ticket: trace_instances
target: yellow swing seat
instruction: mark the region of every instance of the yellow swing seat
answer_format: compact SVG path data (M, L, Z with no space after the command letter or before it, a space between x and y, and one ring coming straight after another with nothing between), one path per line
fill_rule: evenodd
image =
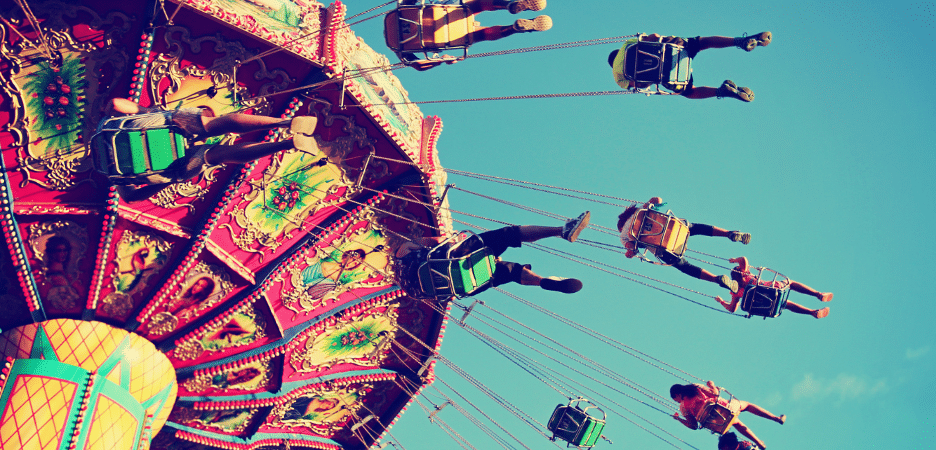
M476 26L471 12L464 4L448 5L427 4L425 0L420 0L416 5L402 5L402 0L398 0L397 9L386 15L384 33L386 44L402 61L407 62L405 54L424 53L427 60L443 60L439 55L430 56L429 52L439 52L451 50L463 50L466 57L467 49L472 43L472 33Z
M639 209L635 214L631 227L627 231L629 239L638 243L654 256L658 256L658 252L668 252L680 258L685 252L689 233L689 227L685 221L676 217L669 211L664 213L651 209Z
M713 434L717 434L722 435L729 431L732 426L738 422L738 417L740 410L738 401L732 396L728 401L728 407L716 401L707 402L696 418L699 429L707 429Z

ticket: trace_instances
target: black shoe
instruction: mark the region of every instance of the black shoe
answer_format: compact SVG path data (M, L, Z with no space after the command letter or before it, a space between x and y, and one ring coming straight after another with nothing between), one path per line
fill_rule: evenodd
M540 286L546 290L555 291L569 294L577 292L582 289L583 285L581 281L573 278L548 277L542 280Z

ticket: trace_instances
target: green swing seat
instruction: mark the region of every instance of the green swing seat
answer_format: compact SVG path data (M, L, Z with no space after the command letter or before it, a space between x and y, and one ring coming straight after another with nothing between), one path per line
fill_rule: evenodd
M153 176L157 176L176 160L185 156L190 148L188 140L182 129L169 121L170 110L142 114L107 118L100 123L96 132L90 140L95 163L95 168L116 183L132 183ZM165 116L165 125L155 127L137 128L131 126L131 121L153 115Z
M401 284L408 293L414 297L433 299L440 301L471 296L491 286L496 266L496 257L492 255L479 236L467 230L468 237L455 244L450 243L454 236L431 248L425 248L404 257ZM463 246L468 239L476 239L480 245L473 250L465 252Z
M588 401L582 398L570 401L567 405L558 404L547 424L547 429L553 433L551 440L560 439L567 442L567 447L588 448L594 447L602 434L605 424L606 415L603 411L590 404L583 409L576 403ZM602 413L602 418L598 418L588 413L589 409L594 409Z
M475 250L465 256L455 257L451 254L458 248L454 246L447 250L444 258L433 258L436 248L429 252L429 256L425 262L419 266L417 273L420 289L426 296L442 300L453 297L460 298L470 296L488 286L492 280L495 268L496 261L494 256L489 254L486 247Z

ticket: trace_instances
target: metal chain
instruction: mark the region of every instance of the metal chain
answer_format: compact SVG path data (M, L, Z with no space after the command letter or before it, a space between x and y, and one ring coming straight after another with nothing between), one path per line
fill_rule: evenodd
M553 312L545 308L502 289L495 287L494 289L514 300L550 317L560 321L573 328L583 332L627 354L675 377L681 380L691 383L691 381L656 364L654 362L670 368L698 381L705 381L700 378L674 366L624 344L616 340L569 319ZM648 358L644 359L640 356Z
M442 169L446 172L461 175L479 178L486 178L494 180L502 180L517 183L526 184L559 190L567 191L582 194L586 194L611 199L624 201L636 204L638 202L634 200L589 192L585 191L544 184L520 180L477 173L453 169Z

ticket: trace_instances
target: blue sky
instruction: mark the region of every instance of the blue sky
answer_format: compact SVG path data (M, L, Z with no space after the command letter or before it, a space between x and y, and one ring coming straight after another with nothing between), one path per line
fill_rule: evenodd
M936 440L936 335L931 324L936 309L925 285L936 271L933 261L934 139L934 2L705 2L552 1L544 12L554 19L554 29L474 45L473 53L646 32L687 36L774 32L773 44L747 53L738 49L708 50L694 60L695 85L717 86L726 78L753 89L757 99L748 105L732 99L694 101L676 97L615 96L423 105L422 112L443 118L439 153L444 167L638 200L660 195L680 218L753 233L748 247L722 239L692 237L689 248L727 258L741 255L835 296L829 318L819 320L786 312L779 319L745 319L715 312L669 294L534 249L509 250L504 259L531 263L540 274L579 277L586 287L574 296L509 285L508 291L729 390L740 398L789 417L784 426L747 414L742 419L772 448L896 448L930 448ZM424 72L396 71L413 101L608 90L615 88L606 59L614 44L474 59ZM450 323L441 349L446 358L544 424L563 396L492 351L480 341ZM480 297L487 305L568 345L664 397L677 378L570 329L494 291ZM591 209L593 224L612 227L621 208L451 175L449 180L462 188L569 217ZM648 265L587 246L556 241L544 244L713 296L722 290L668 268ZM391 431L395 445L411 450L459 447L414 403ZM554 447L449 369L439 367L436 374L535 450ZM559 221L453 190L449 198L454 209L510 223L558 225ZM686 442L663 435L679 448L715 449L716 439L707 432L689 430L662 413L615 393L616 402ZM605 435L615 442L597 448L673 448L616 414L610 414ZM502 448L451 407L436 414L477 449ZM355 32L376 49L384 51L380 19L355 25ZM483 25L508 24L518 17L504 12L486 12L477 17ZM444 403L433 387L454 394L437 381L419 400ZM615 237L586 229L581 238L615 244ZM576 378L604 393L613 381ZM490 229L498 224L456 214L455 218ZM826 306L795 292L790 299L810 307ZM684 291L679 294L717 307L712 298ZM348 2L350 15L373 7ZM660 431L616 406L626 417Z

